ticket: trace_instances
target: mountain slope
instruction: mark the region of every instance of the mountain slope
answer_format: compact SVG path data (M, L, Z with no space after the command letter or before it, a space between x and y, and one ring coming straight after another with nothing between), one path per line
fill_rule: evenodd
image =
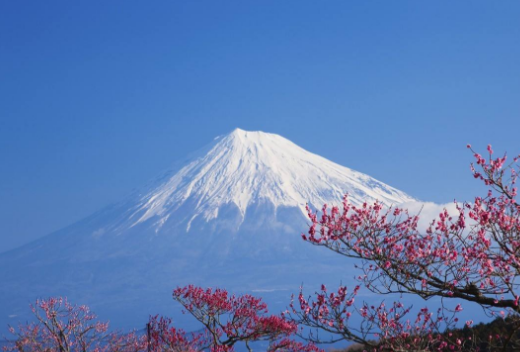
M177 285L193 283L205 286L222 286L244 291L254 291L293 290L302 282L318 282L328 275L336 281L349 277L343 272L344 262L300 240L300 234L307 228L304 210L306 202L317 208L324 203L339 203L345 193L349 193L351 201L358 204L377 199L387 204L413 201L410 196L368 176L339 165L306 151L280 136L261 132L248 132L238 129L217 139L127 198L73 225L20 248L0 255L0 267L8 269L0 272L0 323L21 317L27 309L26 304L38 296L67 295L73 300L93 306L97 312L123 326L134 326L145 321L147 315L165 311L164 306L169 304L171 289Z

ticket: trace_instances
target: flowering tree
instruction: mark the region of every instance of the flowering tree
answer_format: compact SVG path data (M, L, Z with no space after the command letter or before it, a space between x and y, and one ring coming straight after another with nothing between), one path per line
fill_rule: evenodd
M170 318L156 316L152 316L148 324L149 346L151 351L158 352L193 352L203 350L209 343L205 334L199 333L195 333L187 334L184 330L176 328L170 325L172 322Z
M301 290L296 303L293 299L290 305L290 309L284 313L286 318L300 325L311 328L307 337L311 341L322 343L333 343L343 340L348 340L375 351L452 351L469 350L467 340L471 341L471 337L463 339L459 336L454 336L442 333L447 329L454 328L459 319L455 316L463 309L458 305L455 309L439 308L435 313L426 308L419 310L414 320L410 318L411 307L405 307L400 301L388 306L383 302L376 304L369 304L365 302L358 306L353 304L360 287L356 286L352 293L348 293L346 286L340 286L336 292L329 292L323 284L319 293L318 291L315 298L306 298ZM323 336L323 332L329 335Z
M483 181L489 190L485 197L476 197L474 202L457 205L458 215L452 216L445 209L424 233L418 230L419 216L410 214L405 210L397 207L386 208L380 201L356 207L345 197L342 208L324 206L320 217L308 208L308 214L311 224L308 235L303 235L304 239L312 244L325 247L341 255L359 260L362 273L358 278L365 287L378 294L396 293L417 295L426 300L435 297L446 299L458 299L476 304L490 314L510 315L511 337L520 329L520 205L517 200L518 156L506 166L507 156L494 158L492 148L488 145L488 158L474 152L477 165L470 165L474 177ZM292 305L294 321L330 332L340 338L391 350L405 349L410 339L422 338L423 349L434 338L431 333L438 329L440 321L445 328L457 318L448 318L446 309L441 308L438 317L434 319L432 314L419 313L418 319L419 326L413 327L402 318L408 311L398 303L389 309L380 306L368 309L366 304L353 311L362 315L365 325L355 330L347 324L352 311L351 306L358 288L348 297L345 288L340 288L337 293L326 294L324 288L310 304L300 293L299 305ZM464 341L436 341L433 345L451 350L463 345ZM367 334L373 330L379 330L378 341L367 341ZM506 336L497 339L506 349L512 340ZM453 313L463 309L459 304ZM397 349L395 341L400 341Z
M91 313L88 307L72 305L65 298L52 298L45 300L39 300L31 307L36 319L35 323L21 325L16 329L11 327L10 331L16 338L8 341L3 351L32 352L199 352L205 351L218 352L233 351L236 344L242 341L250 352L251 343L257 341L268 341L268 352L317 352L322 351L312 344L305 344L291 339L297 329L296 324L276 315L267 315L267 306L258 298L248 295L238 296L230 295L224 290L203 289L190 286L174 290L174 297L189 312L205 326L202 332L188 333L171 325L171 319L157 316L150 317L146 335L139 336L134 333L122 334L108 331L108 324L97 321L95 315Z
M33 352L133 352L144 351L146 346L145 339L134 334L120 334L108 332L108 323L103 323L96 320L96 316L92 314L87 306L78 306L70 304L66 298L51 298L46 300L38 300L31 308L36 318L36 323L21 325L17 329L10 327L10 332L17 338L2 349L6 351Z
M248 295L239 296L229 295L226 290L218 289L204 289L190 285L178 288L173 292L174 299L181 303L185 310L195 317L205 327L203 332L189 335L170 326L171 320L164 318L153 317L150 322L152 347L154 351L200 351L209 350L213 352L233 351L236 343L243 342L248 350L252 351L251 343L257 341L268 341L269 345L268 352L278 351L283 352L300 351L306 352L321 351L312 344L305 345L289 338L297 332L296 323L285 320L282 316L268 315L267 305L258 298Z

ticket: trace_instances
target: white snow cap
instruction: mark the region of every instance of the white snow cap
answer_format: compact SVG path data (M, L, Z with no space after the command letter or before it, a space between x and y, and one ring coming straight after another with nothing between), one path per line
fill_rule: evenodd
M175 171L171 171L168 177L154 184L141 198L138 209L140 216L136 223L142 222L157 215L159 222L166 221L169 215L189 199L196 204L194 218L200 216L207 220L218 217L219 206L234 202L244 216L249 205L259 201L270 201L275 207L299 207L304 213L306 202L317 208L324 204L340 204L344 195L348 192L350 201L356 204L378 200L388 205L414 201L412 197L366 175L335 163L305 150L279 135L257 131L245 131L237 128L229 134L218 137L212 143Z

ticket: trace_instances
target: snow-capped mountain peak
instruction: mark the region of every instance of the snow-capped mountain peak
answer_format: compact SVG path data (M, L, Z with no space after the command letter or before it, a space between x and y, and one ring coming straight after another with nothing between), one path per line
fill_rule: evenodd
M225 205L234 204L245 217L248 206L258 201L268 201L277 207L298 207L303 213L306 203L319 208L323 203L339 204L345 193L349 193L351 201L358 204L368 200L379 200L387 204L400 203L413 200L410 196L366 175L337 164L305 150L279 135L257 131L253 132L236 129L230 133L216 138L213 143L194 155L187 164L169 172L170 176L153 185L137 202L134 225L155 218L154 223L160 226L166 222L171 214L189 200L194 204L192 218L188 223L188 230L192 219L200 217L207 221L217 218L221 207Z

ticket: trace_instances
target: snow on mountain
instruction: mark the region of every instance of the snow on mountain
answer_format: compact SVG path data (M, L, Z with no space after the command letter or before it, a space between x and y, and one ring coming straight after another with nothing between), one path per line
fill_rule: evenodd
M15 250L0 254L0 326L13 321L9 316L25 317L28 303L41 296L66 295L74 302L89 304L103 318L113 320L119 327L136 327L145 321L148 314L167 313L171 302L171 288L189 283L205 286L221 286L244 292L277 292L286 296L273 298L282 307L302 282L312 282L350 280L353 275L343 259L303 242L299 236L308 227L304 209L306 202L316 209L325 204L339 204L345 193L349 193L350 200L357 204L378 199L388 205L414 201L412 197L366 175L334 163L307 151L278 135L260 132L250 132L237 129L229 134L220 137L122 201L106 208L75 224Z
M188 230L193 219L200 217L207 221L217 218L220 206L231 203L237 206L242 216L245 216L248 206L260 200L270 201L275 208L296 206L305 214L306 202L319 207L325 203L340 203L345 193L350 193L352 203L361 204L365 201L379 200L387 204L396 204L414 200L410 196L366 175L339 165L303 149L279 135L260 132L251 132L235 129L232 133L215 139L208 152L195 157L171 177L142 197L137 207L134 225L155 218L158 229L168 220L169 215L180 207L191 197L197 200L192 216L188 224Z

